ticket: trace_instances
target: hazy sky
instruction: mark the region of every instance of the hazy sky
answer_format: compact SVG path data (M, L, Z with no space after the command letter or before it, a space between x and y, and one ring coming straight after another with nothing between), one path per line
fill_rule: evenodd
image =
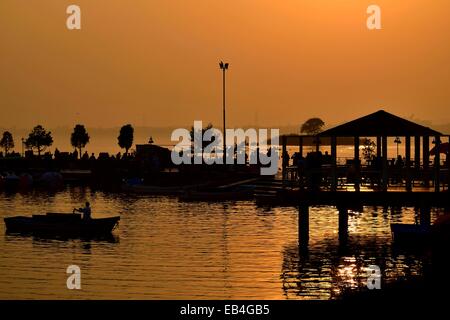
M297 124L312 116L320 116L328 123L336 123L369 113L381 108L400 115L441 123L450 122L450 1L444 0L143 0L125 1L113 0L0 0L0 126L29 127L38 123L51 127L81 122L89 126L109 127L129 123L152 126L189 125L194 119L221 124L221 74L217 64L221 58L231 63L228 78L228 125L233 126L257 123L261 125ZM82 9L82 31L69 31L66 27L66 6L77 3ZM367 6L374 3L382 8L382 30L370 31L366 28Z

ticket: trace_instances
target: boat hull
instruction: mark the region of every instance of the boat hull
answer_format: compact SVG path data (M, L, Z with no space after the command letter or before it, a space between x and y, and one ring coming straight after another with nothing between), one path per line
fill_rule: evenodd
M429 241L431 236L431 227L424 226L413 224L391 224L391 230L394 242L399 243L425 243Z
M92 219L87 220L81 219L80 215L62 214L48 214L46 215L34 215L31 217L20 216L4 218L7 233L30 233L53 234L68 236L93 236L110 234L117 225L121 217L115 217Z

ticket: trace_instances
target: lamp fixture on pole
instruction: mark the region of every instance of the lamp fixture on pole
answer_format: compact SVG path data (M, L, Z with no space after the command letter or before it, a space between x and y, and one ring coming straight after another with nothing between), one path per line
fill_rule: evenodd
M225 160L226 154L226 104L225 85L225 78L226 70L228 70L229 64L230 63L225 63L222 61L220 61L219 66L223 73L223 156Z

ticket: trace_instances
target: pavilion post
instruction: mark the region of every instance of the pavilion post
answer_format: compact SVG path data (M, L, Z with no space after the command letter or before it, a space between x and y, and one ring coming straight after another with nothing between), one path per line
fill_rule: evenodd
M450 189L450 159L449 150L447 150L446 159L447 175L447 191L449 191ZM450 146L450 136L448 136L448 142Z
M420 212L420 225L424 226L425 227L429 227L431 223L431 208L429 204L425 202L423 202L421 203Z
M411 137L406 135L405 140L405 165L406 185L406 191L412 191L411 180L411 168L410 170L411 164Z
M360 153L359 147L360 145L360 140L358 136L354 137L354 157L355 177L355 183L354 185L355 191L360 191L360 171L361 169L359 153Z
M337 137L333 136L332 138L331 136L331 180L332 178L331 185L331 191L336 191L337 189Z
M287 158L286 160L287 151L286 146L287 142L287 138L286 136L282 136L282 177L284 181L286 178L286 170L287 164L289 160Z
M425 187L428 187L429 185L429 136L423 136L423 180Z
M414 165L416 172L419 172L420 168L420 136L415 136L414 139L415 146L414 147Z
M298 162L297 163L297 172L299 184L300 188L303 189L303 177L305 173L304 170L304 166L303 168L299 165L302 163ZM299 157L302 158L303 158L303 142L304 144L303 136L299 136Z
M435 154L434 163L435 175L434 180L435 192L439 192L440 190L440 145L441 141L440 140L440 136L435 136L434 140L435 142Z
M380 136L377 136L376 139L377 139L376 142L377 153L376 153L378 158L381 158L382 154L381 156L382 150L382 140Z
M387 191L388 185L388 172L387 153L387 136L383 136L382 139L382 189L383 191Z
M301 135L299 138L299 152L301 157L303 157L303 138Z

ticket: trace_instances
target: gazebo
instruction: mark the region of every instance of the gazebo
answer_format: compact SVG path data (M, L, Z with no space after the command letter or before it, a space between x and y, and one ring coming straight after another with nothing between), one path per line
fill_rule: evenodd
M330 139L331 153L331 191L336 191L337 187L337 151L338 139L347 138L353 139L354 143L354 162L357 174L360 175L360 142L362 137L376 137L376 156L381 162L381 174L380 185L383 191L387 191L389 181L388 158L388 137L402 137L405 142L405 158L403 170L405 179L406 191L412 191L412 185L411 180L413 171L427 183L431 180L434 182L434 190L439 193L441 184L440 179L441 173L440 152L435 152L434 165L430 168L430 137L432 137L436 150L440 150L441 139L444 135L440 132L389 113L383 110L380 110L376 112L337 126L318 134L318 138ZM414 159L411 158L411 143L412 137L414 140ZM359 192L360 188L359 184L360 179L355 179L355 190ZM432 179L426 178L432 172ZM447 161L446 165L448 170L449 161Z

